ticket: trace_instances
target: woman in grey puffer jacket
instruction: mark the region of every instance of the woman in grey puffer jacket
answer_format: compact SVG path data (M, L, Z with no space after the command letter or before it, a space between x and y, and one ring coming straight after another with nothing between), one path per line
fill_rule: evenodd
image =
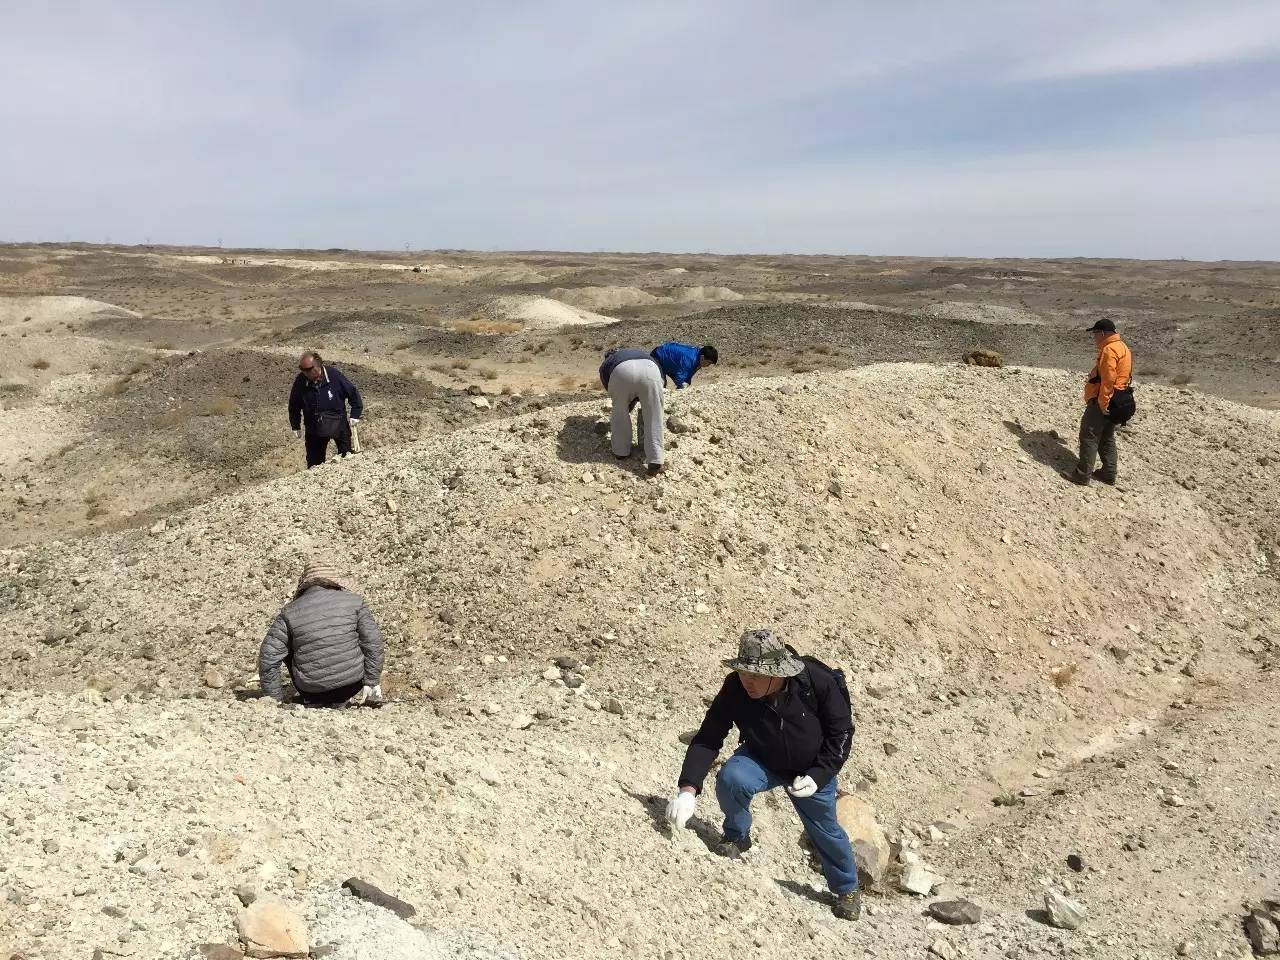
M260 684L264 694L280 701L284 696L279 667L287 666L292 682L306 705L327 705L376 703L381 701L380 678L384 661L383 638L363 598L335 566L313 560L306 565L293 599L276 616L260 648L258 663Z

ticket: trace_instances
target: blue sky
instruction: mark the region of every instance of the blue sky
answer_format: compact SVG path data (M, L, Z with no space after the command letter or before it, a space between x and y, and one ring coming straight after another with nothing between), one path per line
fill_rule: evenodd
M534 2L225 2L214 4L6 0L0 17L0 240L66 240L314 247L635 250L1014 256L1104 256L1280 260L1280 2L1090 2L805 2Z

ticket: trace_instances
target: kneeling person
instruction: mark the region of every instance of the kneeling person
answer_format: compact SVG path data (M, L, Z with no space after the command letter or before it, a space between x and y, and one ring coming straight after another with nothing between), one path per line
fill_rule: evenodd
M802 660L770 630L751 630L742 635L738 656L723 663L735 671L727 677L688 748L679 780L679 791L667 806L667 817L672 826L685 827L693 812L704 781L732 726L739 728L741 746L722 766L716 778L716 797L724 815L723 838L715 852L735 858L750 848L751 800L758 793L784 785L819 857L829 887L836 897L835 916L852 921L860 915L859 881L850 840L836 818L837 774L849 756L853 722L847 695L835 672L812 660Z
M639 428L649 473L656 474L664 469L664 438L663 375L657 362L644 349L627 348L607 352L599 371L601 382L611 397L611 448L615 457L624 458L631 454L633 435L631 411L638 403L641 408Z
M362 596L355 591L352 583L333 567L318 562L307 563L292 600L278 613L260 648L258 664L260 684L264 694L278 700L285 698L279 669L284 664L304 704L315 706L336 706L350 702L360 705L381 703L380 679L384 661L383 637Z

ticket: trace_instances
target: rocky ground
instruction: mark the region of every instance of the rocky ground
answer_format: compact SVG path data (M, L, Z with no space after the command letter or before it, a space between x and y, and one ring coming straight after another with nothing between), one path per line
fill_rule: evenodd
M1146 386L1138 419L1121 433L1122 485L1081 490L1061 480L1077 420L1079 376L1044 370L903 363L780 376L709 380L674 401L670 472L655 481L607 456L600 398L474 415L484 421L218 496L140 527L0 551L0 851L0 947L27 958L198 956L199 944L236 944L245 899L296 915L311 948L338 958L780 955L1170 957L1246 956L1245 907L1276 899L1280 782L1276 773L1280 530L1277 414L1173 386ZM842 786L870 805L893 846L859 923L832 918L784 797L761 798L755 847L741 863L713 858L714 802L700 799L697 829L672 838L660 822L684 746L741 628L767 624L850 674L859 730ZM380 710L302 711L256 700L255 648L308 553L320 547L347 561L389 638L386 688L398 701ZM340 892L354 875L415 906L408 920ZM926 915L928 903L961 897L982 907L979 923L950 928ZM1074 931L1046 923L1046 889L1085 909Z

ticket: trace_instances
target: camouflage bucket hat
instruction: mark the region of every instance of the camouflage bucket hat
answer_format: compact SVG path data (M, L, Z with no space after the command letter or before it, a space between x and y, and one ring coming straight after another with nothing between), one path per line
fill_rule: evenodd
M804 664L788 650L780 637L766 629L752 629L741 635L737 657L722 661L723 665L731 669L765 676L784 677L796 676L804 670Z

